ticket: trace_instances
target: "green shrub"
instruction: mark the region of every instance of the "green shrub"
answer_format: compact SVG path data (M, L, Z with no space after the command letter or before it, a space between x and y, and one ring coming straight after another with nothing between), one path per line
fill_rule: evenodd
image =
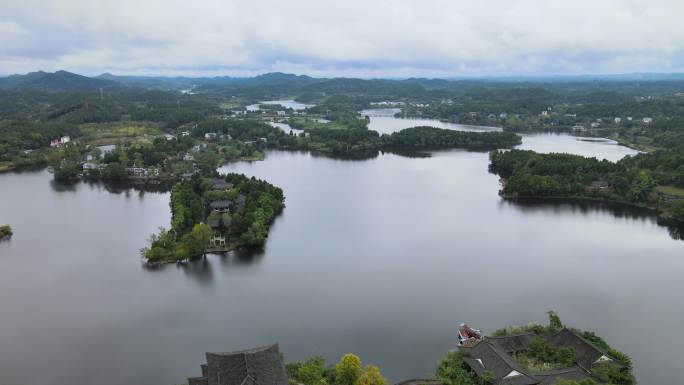
M593 378L600 383L604 384L625 385L634 385L636 382L630 371L620 367L610 362L597 363L592 370L592 378Z
M463 355L459 352L449 352L440 362L437 368L436 375L437 379L441 381L445 385L475 385L475 381L472 373L463 360Z

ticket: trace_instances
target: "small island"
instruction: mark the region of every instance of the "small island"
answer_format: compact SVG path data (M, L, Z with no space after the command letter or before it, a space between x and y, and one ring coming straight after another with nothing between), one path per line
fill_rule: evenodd
M419 126L408 128L388 135L386 134L382 136L383 150L431 150L455 148L460 148L472 150L486 151L499 148L511 148L522 143L522 137L512 132L500 131L484 132L462 131L438 128L429 126Z
M13 232L10 226L8 225L0 225L0 241L2 240L9 239L13 234Z
M171 229L160 228L159 233L152 235L148 246L141 250L142 257L149 263L162 263L177 262L204 255L209 252L225 252L241 247L258 247L264 245L272 220L284 209L284 196L281 189L264 181L238 174L219 175L214 178L204 178L195 173L190 179L178 182L172 187L170 203L172 216Z

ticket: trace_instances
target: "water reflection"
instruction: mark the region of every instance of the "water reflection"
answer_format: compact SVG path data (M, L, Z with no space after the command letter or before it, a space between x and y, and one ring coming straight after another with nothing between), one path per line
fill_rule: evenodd
M113 194L125 194L130 197L130 191L137 191L141 197L147 192L152 192L161 193L170 191L173 183L169 181L150 183L140 183L129 181L108 181L94 180L72 181L57 181L53 178L48 182L53 191L58 192L77 192L81 187L85 186L98 191L103 190Z
M52 178L49 183L53 191L58 192L74 192L78 190L78 186L79 182L60 182L56 181Z
M529 214L543 212L551 212L555 215L561 216L567 214L580 214L584 216L588 216L597 213L607 213L618 219L627 219L639 222L654 224L667 228L668 232L672 239L677 240L681 240L684 233L684 229L681 225L660 219L654 211L646 208L631 206L615 202L609 202L589 201L566 199L555 200L545 199L525 198L512 200L508 199L500 201L500 207L512 208L523 213Z
M668 229L668 232L671 238L677 240L684 240L684 227L680 226L666 225Z
M143 271L155 274L175 269L182 271L187 278L204 286L211 286L214 282L214 274L215 264L219 263L222 268L243 268L252 266L261 261L264 254L264 248L245 247L233 251L227 252L209 253L204 256L173 264L147 263L143 262L142 267Z
M208 286L212 284L214 280L214 275L211 262L207 256L204 256L196 260L185 263L179 263L175 266L185 274L185 276L204 286Z

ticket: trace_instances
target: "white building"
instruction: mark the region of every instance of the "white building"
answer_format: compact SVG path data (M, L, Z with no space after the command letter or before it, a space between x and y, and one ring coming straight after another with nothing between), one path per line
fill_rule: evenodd
M654 120L650 117L645 117L642 119L643 123L648 124L652 123L652 120Z
M82 168L84 171L89 170L95 170L99 169L99 166L96 164L91 162L87 162L82 165Z
M620 124L621 122L621 118L619 117L615 117L614 120L615 124Z

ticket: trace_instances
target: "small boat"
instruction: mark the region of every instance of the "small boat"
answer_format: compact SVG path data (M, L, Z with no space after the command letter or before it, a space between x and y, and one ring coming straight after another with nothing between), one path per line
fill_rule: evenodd
M468 324L462 323L459 328L458 333L459 346L470 346L474 344L482 339L482 335L480 330L474 329L467 325Z

